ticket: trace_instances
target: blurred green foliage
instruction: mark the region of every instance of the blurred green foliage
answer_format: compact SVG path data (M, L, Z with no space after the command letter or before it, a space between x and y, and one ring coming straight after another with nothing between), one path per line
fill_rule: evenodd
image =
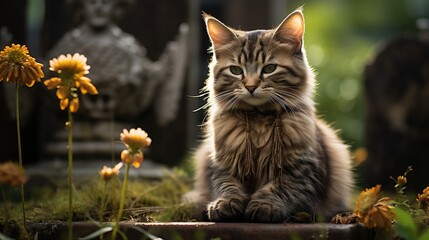
M366 64L370 63L383 43L406 32L417 32L416 19L424 17L429 18L429 1L421 0L343 0L308 0L304 1L289 1L287 13L304 4L304 13L306 21L305 44L309 62L316 72L318 85L316 92L316 99L318 112L325 120L341 131L342 137L354 148L363 146L364 120L363 75Z

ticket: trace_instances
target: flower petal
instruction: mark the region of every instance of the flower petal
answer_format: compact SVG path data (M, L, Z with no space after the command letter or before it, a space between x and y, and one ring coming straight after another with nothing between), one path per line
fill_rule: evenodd
M25 68L22 68L20 69L21 81L26 82L29 80L25 70Z
M59 99L64 99L68 97L69 97L70 92L68 87L62 86L61 86L57 89L56 94Z
M78 53L76 53L72 56L71 54L63 55L61 55L57 58L53 58L50 62L50 70L59 73L65 72L72 75L81 76L89 73L89 65L85 64L87 60L85 56Z
M27 73L31 73L32 77L33 75L33 80L40 82L40 78L44 77L40 75L39 74L37 70L36 70L34 65L30 66L28 66L27 70L28 69Z
M32 87L35 83L35 81L34 80L30 80L30 81L25 82L25 85L28 87Z
M130 154L128 150L123 150L121 153L121 161L125 163L131 163L132 161L132 157L131 159Z
M60 106L61 110L65 110L68 106L69 104L69 99L67 98L63 98L65 99L61 99L60 102Z
M79 99L77 98L73 98L71 102L69 108L70 106L70 111L74 113L77 112L78 108L79 110Z
M135 169L136 167L136 169L140 167L141 163L137 161L134 161L132 164Z
M152 141L148 136L148 135L145 131L140 128L136 129L133 128L129 131L125 129L123 131L120 135L120 140L125 144L133 151L137 151L141 148L144 147L148 147L150 146Z
M9 82L13 82L14 78L13 77L13 69L9 69L9 72L7 73L6 80Z
M84 94L88 93L93 95L98 94L98 91L93 84L92 84L90 79L86 77L81 77L78 82L80 83L80 89L82 93L83 94Z
M13 69L13 76L16 78L18 78L19 68L18 66L14 66Z
M57 77L54 77L50 79L44 81L44 85L50 90L57 88L57 86L61 83L61 79Z

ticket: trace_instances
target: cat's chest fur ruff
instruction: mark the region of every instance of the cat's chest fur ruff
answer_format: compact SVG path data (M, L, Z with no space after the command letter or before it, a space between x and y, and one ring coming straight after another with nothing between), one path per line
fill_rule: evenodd
M246 137L250 138L252 144L256 149L261 150L270 146L271 142L269 140L272 134L273 129L279 125L278 121L280 121L280 116L272 114L266 115L250 112L245 112L238 114L226 114L215 120L215 133L224 140L224 143L218 142L222 145L230 146L236 150L242 151L246 144L239 144L245 142Z
M240 112L224 114L214 118L213 124L215 139L215 153L214 160L216 165L230 172L231 175L248 184L249 179L257 187L275 179L278 175L282 174L282 168L288 165L292 165L297 152L305 152L305 141L309 140L311 136L305 137L313 130L311 125L302 121L298 122L292 116L298 117L290 113L269 113L267 114L255 112ZM306 135L305 129L308 130Z

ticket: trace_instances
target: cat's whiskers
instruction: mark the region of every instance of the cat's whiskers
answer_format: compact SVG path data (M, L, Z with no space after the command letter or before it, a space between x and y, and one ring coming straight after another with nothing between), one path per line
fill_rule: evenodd
M303 94L297 90L296 90L292 88L287 88L289 89L285 90L279 88L275 90L277 93L283 95L287 98L293 98L297 100L297 102L302 103L307 103L308 101L301 96L299 96Z
M226 106L224 106L226 110L230 111L234 112L232 111L236 110L236 106L237 106L236 104L239 100L239 98L235 96L236 97L232 98L229 100L228 101L225 105Z
M278 93L273 92L270 96L270 98L271 98L275 101L274 104L280 105L283 110L287 113L290 114L294 114L294 111L291 111L292 107L290 106L292 106L291 102L286 99L283 98L282 95L276 94Z
M282 107L289 116L289 118L293 118L294 122L297 123L300 128L303 128L303 125L300 120L301 118L299 117L297 112L293 110L293 108L294 104L287 98L286 98L282 95L276 92L274 92L269 96L271 97Z
M274 92L271 94L273 94L280 104L282 104L286 107L286 111L290 112L294 112L292 109L296 108L297 105L300 105L289 99L292 98L299 99L299 97L292 95L286 94L282 94L278 92ZM300 103L299 100L298 103Z
M195 98L200 98L205 97L202 99L207 99L207 98L209 94L209 92L207 91L201 91L199 95L188 95L188 97Z
M202 106L194 110L193 111L193 112L197 112L204 109L208 109L210 107L210 103L206 102L208 103L206 103Z
M295 95L291 93L287 93L286 95L286 99L293 98L293 97L300 100L298 102L299 108L298 106L299 111L292 111L295 115L295 122L298 123L299 127L303 127L303 125L306 125L305 121L303 117L309 114L308 112L312 105L308 105L308 99L307 101L299 96Z
M221 93L220 93L214 96L214 99L218 104L224 102L222 101L228 100L235 97L233 96L235 95L233 91L226 91Z
M200 91L200 94L198 95L190 95L187 97L196 98L204 98L202 99L206 101L206 103L200 107L197 107L199 108L193 110L194 113L204 109L208 109L210 107L210 103L206 100L209 98L209 91L203 90L205 91ZM206 118L205 116L204 119Z
M275 105L280 105L281 110L282 108L285 112L289 111L287 109L287 107L283 101L279 101L282 99L278 99L278 97L274 95L273 96L271 92L264 92L265 96Z
M234 109L236 106L236 104L239 99L234 91L226 91L216 95L214 98L217 104L222 104L223 107L222 108L229 111Z

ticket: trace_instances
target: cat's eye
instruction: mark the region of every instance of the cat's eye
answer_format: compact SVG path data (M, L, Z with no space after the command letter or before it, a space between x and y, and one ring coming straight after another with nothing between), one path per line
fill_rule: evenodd
M265 66L262 69L262 73L264 74L268 74L274 72L276 70L277 66L276 64L269 64Z
M236 66L230 66L230 70L232 74L236 75L240 75L243 74L243 71L240 67Z

